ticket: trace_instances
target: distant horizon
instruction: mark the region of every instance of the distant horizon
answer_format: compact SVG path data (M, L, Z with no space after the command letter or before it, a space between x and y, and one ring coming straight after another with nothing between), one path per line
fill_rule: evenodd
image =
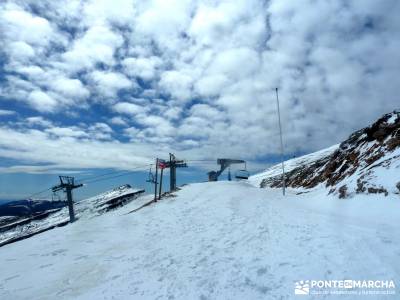
M136 171L116 178L106 179L114 176L112 175L102 177L101 175L116 172L118 177L118 172L124 173L125 171L118 171L111 169L85 169L76 174L69 174L69 176L73 176L78 183L80 179L95 177L99 176L100 181L77 189L73 191L74 199L78 201L97 195L124 184L129 184L135 188L145 189L146 193L153 193L154 186L146 181L149 175L149 169L141 171ZM58 184L58 174L37 174L15 173L0 173L0 199L8 201L21 200L27 199L26 197L37 192ZM208 180L207 172L213 170L218 170L219 167L216 163L208 162L206 166L200 167L198 163L188 163L189 168L181 168L177 169L177 186L187 183L203 182ZM279 155L264 159L263 163L260 162L255 165L248 163L247 168L251 175L260 172L273 165L278 164L281 160ZM169 169L164 170L163 191L169 191ZM51 191L37 196L34 198L52 199ZM289 154L284 156L285 161L286 160L307 154L300 153L296 154ZM234 175L235 171L243 168L243 165L232 165L232 178ZM228 169L221 175L220 180L227 180ZM152 167L152 173L155 173L154 167ZM18 190L19 194L14 193ZM15 186L19 186L16 190Z

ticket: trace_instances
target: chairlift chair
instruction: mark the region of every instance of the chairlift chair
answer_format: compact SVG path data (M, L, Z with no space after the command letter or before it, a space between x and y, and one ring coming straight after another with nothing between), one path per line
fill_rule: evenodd
M237 172L236 170L235 177L237 179L246 179L246 180L248 179L250 174L249 173L247 170L238 170Z
M60 196L58 192L54 191L53 190L52 197L52 201L62 201Z
M241 170L236 171L235 174L235 178L241 180L247 180L249 178L250 174L247 170L247 167L245 162L245 168Z

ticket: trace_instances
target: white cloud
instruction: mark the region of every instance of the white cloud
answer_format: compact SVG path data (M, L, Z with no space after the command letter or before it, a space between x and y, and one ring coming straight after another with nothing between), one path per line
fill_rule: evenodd
M113 154L117 165L127 161L126 157L118 161L118 151L129 146L117 141L120 128L114 132L96 124L101 120L122 126L139 156L148 157L158 151L179 151L189 157L215 156L222 155L254 159L278 152L275 88L279 87L286 152L307 152L339 142L354 130L366 125L380 115L397 107L400 40L396 38L400 23L397 13L400 4L396 0L351 2L311 0L293 1L238 0L234 1L143 1L57 1L11 0L0 4L0 42L5 54L3 75L6 79L0 88L1 101L18 100L17 107L25 102L39 112L74 115L78 120L83 107L92 118L98 110L112 115L101 115L90 124L73 127L64 124L61 118L56 133L31 131L32 136L41 141L41 149L52 149L48 143L57 147L83 140L89 153L96 146L106 145L108 155ZM2 148L2 155L28 157L23 151L8 152ZM46 160L38 149L32 158ZM50 157L53 162L61 163L59 157ZM86 165L83 158L75 165ZM17 137L24 133L17 130ZM33 4L36 12L30 10Z
M125 25L132 21L132 17L135 13L135 6L134 1L130 0L117 0L111 2L107 0L92 0L88 1L84 7L84 20L85 24L91 25L104 24L108 22L119 25Z
M115 125L126 126L128 125L125 119L121 117L114 117L110 119L110 123L114 124Z
M0 173L4 173L8 174L17 173L39 174L74 174L81 173L81 171L80 170L76 170L62 169L57 167L59 166L49 165L42 165L38 166L26 165L15 165L17 166L5 167L0 167Z
M35 130L29 130L19 131L5 127L0 127L0 156L19 160L30 164L46 162L53 165L53 168L106 168L129 169L153 162L148 157L154 155L154 147L145 145L124 144L114 141L101 141L93 139L81 139L85 135L77 128L61 128L55 127L51 132ZM145 165L144 169L148 169Z
M162 89L169 93L172 97L176 98L181 101L188 101L191 97L192 79L189 75L176 71L166 71L161 75L161 79L159 84Z
M216 75L211 75L205 76L201 78L196 82L195 87L197 92L202 95L206 97L210 97L219 95L225 86L226 87L229 83L229 81L226 75L220 74L214 74Z
M176 107L170 107L163 111L162 115L167 118L172 120L176 120L179 119L182 113L182 108L178 107L174 106Z
M137 23L136 25L139 32L150 36L167 46L173 46L174 35L176 35L183 31L188 25L190 21L191 4L190 1L184 0L172 0L170 1L156 0L145 2L141 5L141 11L137 18Z
M127 58L122 61L125 71L125 73L131 76L136 76L146 80L150 80L154 78L156 74L156 68L161 64L161 60L157 57L152 57L148 58L138 57L140 58L131 57Z
M30 93L27 99L27 101L33 109L35 109L42 112L53 112L57 107L57 101L55 100L46 93L40 90L35 90Z
M72 72L76 72L85 69L92 69L96 63L103 63L110 66L115 65L114 53L115 49L119 47L123 42L122 37L107 27L102 25L95 25L87 30L84 35L75 41L70 49L62 55L65 61L64 68Z
M93 82L96 90L101 96L107 98L111 98L116 97L119 90L130 88L135 84L131 81L123 74L114 72L95 71L90 74L90 78Z
M24 62L22 61L29 61L35 54L35 52L32 46L31 46L25 42L21 41L16 41L18 42L11 42L8 47L7 50L8 53L13 60Z
M78 99L84 99L88 97L90 93L87 88L83 85L81 81L77 79L72 79L63 77L59 77L50 83L50 85L53 89L55 91L69 98L75 98L75 102Z
M130 128L125 128L124 131L125 135L131 138L132 139L137 138L135 137L139 134L140 130L134 127L128 127Z
M100 131L106 133L112 133L113 131L111 127L108 124L99 122L92 125L89 128L89 130L95 130Z
M36 65L19 65L15 68L15 72L16 71L24 75L25 75L31 79L42 77L45 73L45 71L40 67Z
M0 116L7 116L14 115L17 113L14 111L10 110L6 110L0 109Z
M141 136L144 140L156 142L161 141L164 139L169 142L172 141L170 136L174 133L174 128L170 122L170 121L165 118L159 116L151 115L138 115L135 121L147 128L141 131Z
M140 114L145 112L147 110L144 107L133 103L125 102L120 102L116 104L113 106L114 111L121 113L121 114L134 115Z
M97 140L111 140L112 138L113 129L107 124L98 122L88 127L89 136Z
M254 50L247 48L233 48L235 49L230 49L220 52L215 58L208 70L212 74L224 74L229 77L235 80L242 78L248 78L248 77L256 74L259 70L260 61L259 60L259 54Z
M34 116L36 117L30 117L26 118L26 122L30 125L36 125L41 126L47 128L45 127L50 127L52 126L52 122L43 118L44 117L38 116Z
M52 134L58 137L87 137L88 135L88 133L84 132L84 131L77 127L53 127L45 130L45 132Z
M50 24L47 19L41 17L35 16L23 10L19 7L10 5L8 9L3 10L0 17L1 25L5 30L2 32L11 39L25 42L29 44L36 45L43 45L48 44L53 35L53 30Z

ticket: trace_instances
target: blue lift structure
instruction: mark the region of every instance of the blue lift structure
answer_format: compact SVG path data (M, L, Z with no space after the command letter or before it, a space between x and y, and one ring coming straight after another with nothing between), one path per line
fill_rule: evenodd
M219 171L211 171L207 173L208 175L208 180L211 181L218 181L218 177L223 173L225 169L229 167L233 164L245 164L245 169L237 171L235 175L236 180L237 179L248 179L249 175L249 173L246 168L246 161L242 160L234 159L229 159L225 158L221 159L217 159L217 164L221 166Z

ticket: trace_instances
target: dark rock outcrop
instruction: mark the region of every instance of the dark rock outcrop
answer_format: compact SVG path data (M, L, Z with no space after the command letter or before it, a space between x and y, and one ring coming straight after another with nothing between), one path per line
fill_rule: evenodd
M11 201L4 204L0 206L0 216L18 216L22 217L31 216L42 213L47 211L61 208L66 206L68 204L64 201L59 201L37 200L19 200L15 201Z
M400 159L400 157L386 155L392 152L400 146L400 111L395 111L383 116L370 126L357 131L350 135L348 139L341 143L338 149L330 155L319 159L306 165L301 165L286 173L286 185L295 188L312 188L323 182L330 189L330 193L338 193L341 198L347 197L351 192L360 193L381 193L387 195L388 191L383 187L375 185L368 180L371 176L375 167L389 167L392 161ZM266 178L260 184L261 187L281 187L282 183L282 176L277 176ZM348 191L349 187L344 188L344 184L337 190L339 183L354 174L357 176L357 182L355 191Z

